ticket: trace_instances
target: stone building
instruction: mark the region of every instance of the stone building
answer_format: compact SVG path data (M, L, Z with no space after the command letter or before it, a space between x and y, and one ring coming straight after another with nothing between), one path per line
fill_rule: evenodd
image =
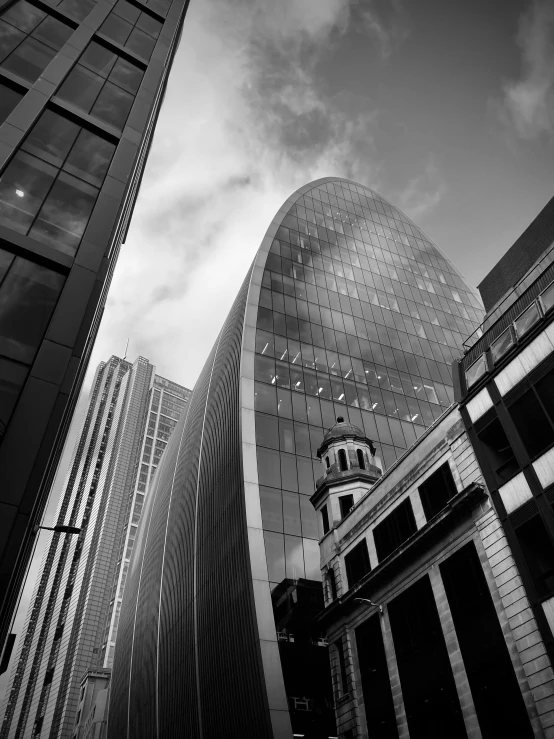
M317 617L318 626L329 642L338 735L341 739L398 737L496 739L500 737L554 737L554 676L546 648L505 533L491 500L457 406L450 407L382 477L371 444L362 431L341 420L328 432L320 449L323 474L311 499L318 516L325 608Z

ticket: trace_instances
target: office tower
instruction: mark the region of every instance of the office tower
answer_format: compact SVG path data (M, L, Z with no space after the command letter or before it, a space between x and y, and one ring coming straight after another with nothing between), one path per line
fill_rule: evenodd
M110 739L122 737L289 737L302 734L306 739L335 736L328 649L309 623L323 606L316 517L309 500L320 472L316 453L326 431L341 415L376 443L377 453L387 468L449 407L452 397L450 362L459 353L463 339L482 321L480 303L449 261L404 214L370 189L344 179L326 178L304 186L288 199L273 220L195 387L187 416L177 427L147 501L127 579L114 661L108 730Z
M537 641L533 656L524 667L530 684L543 686L551 675L539 672L546 663L545 650L554 664L554 279L554 197L481 282L479 288L487 313L481 332L468 338L465 355L455 366L456 393L462 417L521 576L521 590L527 597L516 604L512 616L523 622L524 615L519 615L526 603L538 625L544 644ZM546 715L548 703L545 684L539 713Z
M147 488L180 413L187 404L190 391L156 375L154 366L140 356L134 363L112 356L108 362L100 364L95 375L87 410L75 448L56 514L56 521L81 528L80 536L54 533L43 558L6 696L4 718L0 732L1 738L48 737L59 739L70 737L75 723L81 677L89 668L110 666L117 629L122 590Z
M98 0L0 0L0 306L0 611L0 652L9 631L33 546L33 527L41 519L101 317L120 246L126 233L189 0Z

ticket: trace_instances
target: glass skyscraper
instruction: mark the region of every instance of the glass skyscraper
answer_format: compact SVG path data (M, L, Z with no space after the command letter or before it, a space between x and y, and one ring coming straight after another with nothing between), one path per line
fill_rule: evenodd
M113 356L99 365L95 376L88 405L54 521L82 528L79 536L54 533L44 554L6 694L0 736L4 739L22 739L26 737L49 737L53 739L68 739L72 736L76 718L81 678L87 669L110 667L117 633L121 598L138 523L151 476L155 472L168 440L189 399L190 391L155 374L155 367L141 356L133 363Z
M483 314L479 301L452 264L405 215L372 190L344 179L326 178L304 186L288 199L273 220L195 387L186 417L178 424L146 503L127 579L114 662L108 731L110 738L195 737L335 737L326 641L311 626L311 618L322 607L316 515L309 501L321 469L315 452L338 415L366 431L387 468L438 418L453 400L450 363L461 354L462 340L479 326Z
M105 304L111 278L133 208L187 6L189 0L0 0L0 653L8 634L34 542L33 526L40 521Z

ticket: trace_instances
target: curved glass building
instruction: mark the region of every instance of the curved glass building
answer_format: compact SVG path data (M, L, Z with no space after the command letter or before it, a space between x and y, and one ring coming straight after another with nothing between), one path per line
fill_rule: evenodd
M336 737L326 643L310 626L312 616L323 607L315 513L309 501L320 473L316 450L339 414L362 429L375 443L384 468L390 466L452 402L451 360L459 355L463 339L480 325L483 313L475 294L448 260L406 216L370 189L344 179L326 178L304 186L288 199L274 218L194 389L187 413L173 434L145 505L126 584L115 654L108 729L110 739L190 737Z

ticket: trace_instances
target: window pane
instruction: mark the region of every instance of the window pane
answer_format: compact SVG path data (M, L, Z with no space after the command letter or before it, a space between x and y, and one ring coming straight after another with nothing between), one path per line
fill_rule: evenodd
M39 25L32 34L33 37L43 42L48 46L56 50L60 49L74 32L74 28L48 15Z
M69 102L87 112L89 112L100 92L104 83L104 79L94 72L78 64L69 74L63 83L58 93L59 97Z
M283 491L283 512L284 532L292 535L301 536L301 530L299 496L297 493Z
M6 23L0 20L0 62L2 62L17 46L26 36L20 31L13 26Z
M23 0L19 0L4 13L2 15L3 20L28 34L48 15L45 12Z
M548 373L536 383L535 389L551 420L554 424L554 370L552 370Z
M110 82L106 82L90 113L121 130L125 123L134 100L133 96Z
M286 577L292 579L297 579L304 578L305 574L303 554L302 539L296 536L291 536L285 535Z
M13 158L0 179L0 222L5 225L21 233L26 234L36 214L54 179L56 171L53 167L27 154L20 152Z
M7 251L0 249L0 282L2 281L9 268L13 261L14 255Z
M517 336L520 337L523 335L539 320L540 316L537 304L534 302L521 316L514 321Z
M131 93L136 95L143 77L143 71L133 64L120 57L112 70L109 80Z
M540 298L544 311L546 312L554 306L554 283L553 283L541 293Z
M283 534L264 531L264 537L268 570L268 574L270 581L277 582L281 582L285 577L285 563L284 540Z
M99 187L101 186L111 161L116 146L93 133L83 129L79 135L64 165L63 169Z
M303 541L306 579L321 581L320 557L319 544L313 539L304 538Z
M1 83L0 84L0 125L4 122L23 97L23 93L14 90Z
M282 498L282 494L280 490L273 488L260 487L260 497L262 516L262 524L264 529L279 532L283 532L283 521Z
M4 434L6 427L26 377L28 371L26 367L6 359L0 358L0 440Z
M514 343L513 336L511 328L508 328L491 346L491 353L494 362L498 361L510 348Z
M539 597L544 598L554 594L554 546L549 536L541 517L538 515L516 529L516 535L522 550L523 555Z
M319 536L317 522L317 514L308 497L304 495L300 495L300 504L302 527L302 536L309 539L319 539ZM319 572L319 548L318 548L317 566Z
M141 14L140 10L125 0L118 0L113 12L120 17L126 20L134 25L137 21Z
M518 432L525 446L530 457L534 457L543 451L554 442L554 430L549 422L532 389L510 406L509 411Z
M99 31L124 46L133 28L131 24L112 12L104 22Z
M118 55L95 42L91 42L86 49L79 61L80 64L99 74L104 78L108 77L118 58Z
M62 0L58 7L63 11L77 20L83 20L90 12L96 4L95 0Z
M137 28L134 28L129 37L125 46L148 61L151 56L156 42L153 38Z
M75 253L93 208L98 192L95 188L69 175L62 172L58 178L47 198L29 235L40 241L46 243L63 252L71 255Z
M22 258L17 258L0 288L0 354L27 363L31 363L42 338L63 284L63 277L57 273Z
M23 148L27 151L38 156L56 166L60 168L79 132L79 126L60 115L50 110L46 110L41 116L24 143Z
M266 447L275 449L279 449L279 439L278 420L276 417L263 414L257 412L255 421L256 433L256 444Z
M152 37L157 39L162 28L162 24L157 20L149 16L144 12L140 14L140 17L136 24L137 27Z
M34 82L46 68L57 52L48 46L28 36L11 54L2 64L4 68L9 70L30 82Z

